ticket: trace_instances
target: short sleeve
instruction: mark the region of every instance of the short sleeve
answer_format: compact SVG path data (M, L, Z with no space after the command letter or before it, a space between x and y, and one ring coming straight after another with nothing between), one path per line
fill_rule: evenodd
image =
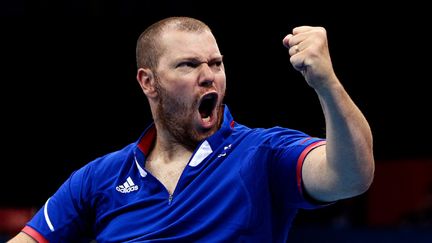
M73 173L61 186L52 197L49 198L44 205L29 222L23 231L35 239L42 237L50 242L75 242L88 241L90 233L90 211L87 198L91 198L91 194L89 191L91 184L88 180L89 167L85 167Z
M271 176L270 174L271 185L275 201L284 207L310 209L324 206L308 199L310 198L304 194L302 183L302 176L301 169L306 155L312 150L317 147L325 144L325 139L312 137L300 132L290 132L289 135L283 135L278 138L278 142L274 144L273 149L274 151L270 169Z

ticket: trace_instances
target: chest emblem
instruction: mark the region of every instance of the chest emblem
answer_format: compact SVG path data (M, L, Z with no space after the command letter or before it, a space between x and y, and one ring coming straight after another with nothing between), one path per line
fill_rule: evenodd
M121 193L129 193L135 191L137 191L139 189L138 185L135 185L131 178L132 177L128 177L124 183L116 187L116 190Z

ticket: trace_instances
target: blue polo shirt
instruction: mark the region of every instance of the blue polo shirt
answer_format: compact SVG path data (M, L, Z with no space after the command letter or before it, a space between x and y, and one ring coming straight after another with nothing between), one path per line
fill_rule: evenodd
M325 143L323 139L311 137L299 131L280 127L252 129L234 122L227 106L225 106L223 124L217 132L200 143L184 170L172 195L166 189L155 177L145 170L146 156L155 140L156 130L152 124L137 141L120 150L96 159L73 173L69 178L36 214L23 231L41 242L78 242L90 239L96 239L98 243L111 242L285 242L293 219L299 208L311 209L322 206L308 201L302 193L301 170L303 159L310 150Z

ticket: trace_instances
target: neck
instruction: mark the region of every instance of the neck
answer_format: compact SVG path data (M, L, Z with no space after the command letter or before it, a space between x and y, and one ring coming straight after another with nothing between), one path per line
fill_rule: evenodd
M193 149L186 146L176 141L173 137L168 134L162 129L158 129L156 125L157 132L155 144L150 153L147 159L153 160L164 161L166 162L178 160L189 159L193 152Z

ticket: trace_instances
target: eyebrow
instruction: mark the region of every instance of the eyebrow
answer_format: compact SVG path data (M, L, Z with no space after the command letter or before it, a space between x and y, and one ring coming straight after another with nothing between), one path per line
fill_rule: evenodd
M181 57L176 60L178 61L191 61L203 63L203 62L207 62L207 61L201 58L197 57ZM222 61L223 57L223 55L220 55L210 58L209 62L216 61L216 60L218 61Z

